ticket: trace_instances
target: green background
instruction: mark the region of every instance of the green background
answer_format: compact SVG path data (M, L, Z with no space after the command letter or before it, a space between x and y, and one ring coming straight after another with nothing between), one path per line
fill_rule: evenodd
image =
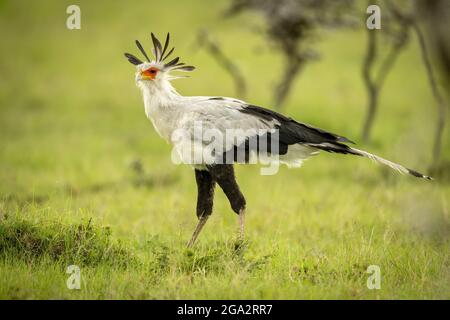
M237 177L247 200L247 239L243 246L236 246L237 220L222 192L217 189L215 210L193 250L184 248L196 223L195 209L196 189L193 171L190 167L173 165L170 159L171 147L158 137L144 113L143 102L134 82L134 68L123 56L124 51L139 54L133 40L138 39L149 49L151 31L163 38L168 30L181 60L198 68L189 79L175 80L174 85L182 95L235 96L232 80L207 52L196 45L196 34L206 27L247 77L249 89L246 101L270 108L272 89L281 75L283 58L259 35L252 31L254 26L263 26L263 21L255 14L243 14L236 18L223 19L221 15L228 1L76 1L81 8L81 30L68 30L66 8L72 1L0 1L0 241L0 298L96 298L283 299L450 298L449 224L449 182L438 180L431 182L397 174L363 159L324 153L307 161L301 169L282 168L276 176L260 176L258 166L237 166ZM361 30L325 31L315 45L322 59L308 65L295 83L284 112L299 120L340 134L356 141L361 148L425 173L430 162L436 110L416 42L411 42L388 77L383 91L371 143L362 145L359 138L366 105L366 94L361 78L361 66L365 45L365 32ZM66 269L71 263L81 267L81 290L68 290ZM381 290L369 290L366 285L368 265L381 266ZM443 158L450 158L448 127L444 134Z

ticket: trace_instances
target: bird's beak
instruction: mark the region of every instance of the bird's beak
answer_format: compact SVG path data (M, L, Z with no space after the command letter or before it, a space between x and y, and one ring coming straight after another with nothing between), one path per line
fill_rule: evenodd
M145 75L141 74L140 76L140 80L153 80L155 79L150 76Z
M154 80L151 77L140 72L139 71L136 75L136 81L150 80Z

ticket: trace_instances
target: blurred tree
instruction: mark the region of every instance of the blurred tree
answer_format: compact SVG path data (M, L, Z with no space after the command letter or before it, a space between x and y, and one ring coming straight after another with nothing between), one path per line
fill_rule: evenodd
M211 55L216 62L232 77L235 87L235 91L237 96L241 99L245 99L247 92L247 84L245 78L237 64L230 58L226 55L217 42L215 42L206 30L202 29L198 33L197 39L199 48L205 48Z
M412 36L416 36L430 87L436 102L438 112L433 145L433 164L438 163L442 147L442 137L445 125L446 115L446 104L440 92L427 47L427 40L421 30L422 21L427 13L429 24L436 36L432 37L435 41L436 52L440 55L443 68L447 70L447 81L449 72L449 47L448 34L446 29L448 18L449 4L448 0L395 0L369 0L368 5L379 4L382 9L382 30L367 30L367 43L365 57L363 61L363 77L368 93L368 106L362 129L362 139L368 142L375 119L379 103L379 95L387 78L400 54L406 47ZM294 81L307 62L317 58L317 53L311 49L311 44L320 35L320 31L326 28L349 27L357 25L361 20L361 7L357 7L354 0L231 0L231 4L226 12L226 16L233 16L245 10L251 10L262 14L266 25L264 32L269 39L284 56L284 64L283 74L274 91L274 106L278 109L282 107L292 87ZM380 40L387 42L387 50L379 54ZM420 11L418 4L427 9Z
M447 96L447 104L450 100L450 38L448 30L448 23L450 20L450 1L446 0L418 0L418 13L425 24L430 44L435 57L440 66L439 70L442 76ZM439 110L435 136L434 151L434 161L431 168L433 172L441 171L439 163L442 144L442 137L446 120L448 116L447 111L448 108L437 90L436 82L433 79L433 91L438 103ZM421 34L419 29L417 29L418 34L424 43L424 38Z
M442 146L442 137L445 125L446 113L446 104L444 99L440 93L427 47L427 43L420 26L421 20L421 12L415 2L406 1L399 4L389 0L383 0L383 33L390 41L390 52L381 63L377 76L373 76L376 63L378 46L377 30L368 30L368 37L366 53L363 65L363 76L368 92L368 108L362 131L362 139L366 141L369 140L376 113L378 106L378 98L380 91L387 76L395 62L399 54L406 46L411 34L414 34L417 38L421 53L422 60L425 68L431 90L436 102L438 111L433 146L433 156L432 165L436 165L440 157ZM375 0L369 0L369 4L373 4Z
M269 39L284 56L284 72L274 91L274 106L278 109L282 107L292 87L294 80L307 62L317 58L317 53L310 48L311 40L317 39L318 34L322 28L350 27L356 25L356 20L354 0L280 0L276 1L268 0L231 0L232 3L225 15L233 16L245 10L251 10L262 14L267 27L265 33Z
M392 69L400 53L406 46L409 40L408 24L403 19L399 20L392 16L392 12L383 7L382 14L382 30L372 30L366 27L367 33L367 40L366 51L363 63L362 73L368 96L367 111L362 129L362 140L366 142L370 139L370 135L378 108L379 102L379 95L384 84L385 80ZM379 48L380 36L378 35L383 35L387 40L389 48L387 56L381 57L379 54ZM380 2L376 0L368 0L368 5L375 4L379 6ZM376 69L377 65L380 65L377 73ZM378 60L382 60L379 64Z
M418 12L427 27L427 33L429 37L431 46L436 58L440 65L440 70L444 78L447 94L450 94L450 37L448 24L450 20L450 2L447 0L418 0Z

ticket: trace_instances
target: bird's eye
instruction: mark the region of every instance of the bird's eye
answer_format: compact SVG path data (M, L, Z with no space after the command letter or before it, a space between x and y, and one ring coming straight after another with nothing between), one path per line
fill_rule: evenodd
M151 77L149 78L154 79L156 76L159 70L160 69L154 68L156 67L152 67L148 69L142 71L141 74L146 77Z

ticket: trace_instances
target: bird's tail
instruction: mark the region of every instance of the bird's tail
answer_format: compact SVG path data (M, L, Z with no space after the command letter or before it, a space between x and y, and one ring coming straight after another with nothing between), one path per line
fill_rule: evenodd
M429 176L425 175L416 171L405 167L401 165L385 159L376 155L370 153L365 151L350 147L349 150L350 149L354 152L353 154L365 157L382 164L387 166L403 174L409 174L416 177L421 178L428 179L426 180L431 180L433 179Z
M401 165L365 151L350 147L341 143L323 143L319 144L308 144L314 147L325 151L346 154L351 154L364 157L387 166L403 174L409 174L416 177L425 179L430 180L434 180L429 176L425 175L416 171L405 167Z

